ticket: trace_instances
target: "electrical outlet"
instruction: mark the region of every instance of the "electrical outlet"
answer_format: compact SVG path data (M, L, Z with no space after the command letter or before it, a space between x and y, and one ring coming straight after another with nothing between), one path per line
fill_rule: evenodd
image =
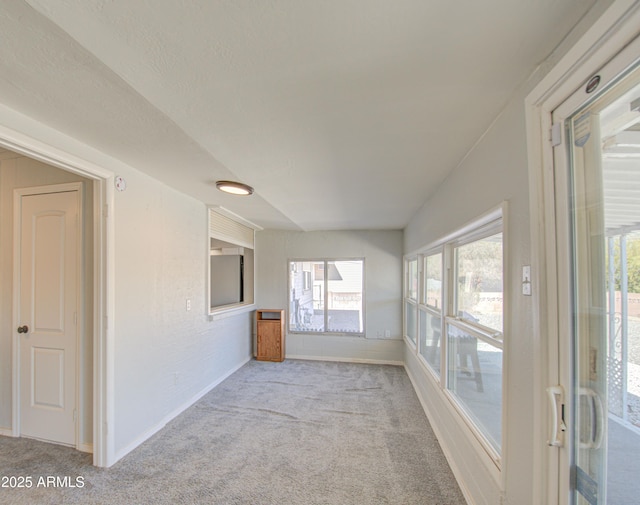
M186 311L190 311L191 309L191 301L190 299L186 299Z
M385 338L391 338L391 331L389 330L385 330Z

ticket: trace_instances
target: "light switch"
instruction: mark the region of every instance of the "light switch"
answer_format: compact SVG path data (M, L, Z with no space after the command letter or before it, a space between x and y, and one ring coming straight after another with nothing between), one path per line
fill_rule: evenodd
M522 267L522 294L526 296L532 296L531 273L531 267L528 265Z

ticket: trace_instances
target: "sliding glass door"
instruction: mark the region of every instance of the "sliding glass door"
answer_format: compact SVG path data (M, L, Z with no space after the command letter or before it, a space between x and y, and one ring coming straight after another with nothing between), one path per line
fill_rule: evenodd
M560 334L560 374L565 400L556 406L554 434L560 441L560 431L565 430L562 446L568 466L568 496L560 496L560 502L581 505L635 505L640 495L640 333L640 66L636 64L604 84L600 75L593 77L581 93L590 95L581 105L568 113L560 108L555 117L564 128L565 143L556 151L556 156L567 156L565 161L555 165L565 173L557 173L557 202L559 220L566 213L566 227L558 226L559 266L566 260L567 272L559 272L568 283L565 299L561 299L561 316L566 318L566 334ZM558 203L569 201L566 209Z

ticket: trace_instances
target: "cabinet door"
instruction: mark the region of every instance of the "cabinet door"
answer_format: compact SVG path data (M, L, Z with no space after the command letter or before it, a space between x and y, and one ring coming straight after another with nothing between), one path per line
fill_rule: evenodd
M279 320L272 321L258 321L258 359L277 361L281 361L281 325Z

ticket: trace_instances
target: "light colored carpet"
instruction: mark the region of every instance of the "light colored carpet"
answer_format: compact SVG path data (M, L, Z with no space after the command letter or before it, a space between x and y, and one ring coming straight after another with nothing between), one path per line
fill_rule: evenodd
M91 457L66 448L24 439L0 438L0 475L32 476L35 484L31 489L13 490L0 487L0 504L155 504L237 504L310 505L389 504L464 505L464 500L403 368L392 366L288 360L282 363L250 362L134 451L109 469L90 467ZM51 476L84 479L84 488L59 489L35 486L39 476Z

